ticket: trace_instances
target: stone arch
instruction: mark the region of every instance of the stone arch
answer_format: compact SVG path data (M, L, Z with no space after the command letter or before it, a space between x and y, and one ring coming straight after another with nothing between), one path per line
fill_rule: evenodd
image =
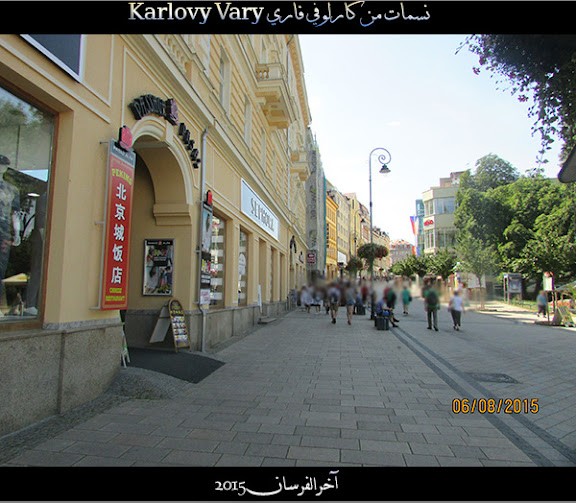
M179 142L173 126L162 119L151 117L138 122L133 129L134 148L139 157L143 160L147 167L154 186L154 204L153 211L158 225L169 224L176 224L175 220L183 220L180 225L190 225L193 201L193 181L190 163L183 145Z

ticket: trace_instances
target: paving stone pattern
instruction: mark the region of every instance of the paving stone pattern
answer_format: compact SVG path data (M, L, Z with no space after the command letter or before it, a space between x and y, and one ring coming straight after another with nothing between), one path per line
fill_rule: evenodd
M465 313L462 332L454 333L445 310L440 313L440 332L427 331L421 302L415 299L409 316L401 319L399 330L377 331L368 316L356 317L349 327L342 309L334 326L325 314L307 314L298 310L259 329L214 355L227 363L196 385L134 368L121 371L120 382L98 402L63 417L51 419L0 439L0 463L4 466L441 466L575 466L574 381L576 330L535 326L527 314ZM539 398L540 411L537 415L455 414L452 410L453 399L500 397ZM472 373L498 373L510 375L518 383L496 383L474 380Z

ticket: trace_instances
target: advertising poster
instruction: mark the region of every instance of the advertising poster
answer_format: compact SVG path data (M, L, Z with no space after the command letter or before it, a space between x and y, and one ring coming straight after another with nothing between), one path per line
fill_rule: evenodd
M100 305L101 310L127 309L128 301L127 295L128 291L129 253L135 164L135 153L119 148L112 139L109 145L109 155L107 179L107 191L104 245L102 287Z
M205 204L203 207L203 215L202 220L203 224L202 229L201 266L200 275L199 296L201 305L210 305L211 279L211 257L212 223L213 212L211 206Z
M145 256L144 261L143 295L156 296L172 296L173 292L173 271L174 249L174 239L146 239L144 249Z

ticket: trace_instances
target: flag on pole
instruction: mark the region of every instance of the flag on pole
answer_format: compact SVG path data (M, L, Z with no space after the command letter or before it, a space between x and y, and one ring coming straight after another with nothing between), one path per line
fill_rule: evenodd
M413 233L415 235L417 234L417 230L418 218L417 216L410 216L410 217Z

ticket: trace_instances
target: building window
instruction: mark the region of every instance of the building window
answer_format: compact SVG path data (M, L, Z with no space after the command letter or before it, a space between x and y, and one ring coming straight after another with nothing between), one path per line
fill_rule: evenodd
M46 228L48 185L51 166L54 123L53 116L18 98L4 89L0 88L0 296L0 322L13 321L37 317L41 303L41 279Z
M244 140L250 149L251 143L251 137L252 115L252 105L250 101L248 96L245 97L244 116Z
M212 222L211 264L211 283L210 306L220 307L224 307L225 253L225 221L214 214Z
M238 305L247 305L247 274L248 252L248 234L241 230L240 229L239 246L239 256L238 279Z
M230 61L223 48L222 47L221 52L219 67L220 84L219 85L219 96L220 102L226 111L229 112L230 106L230 84L231 80Z
M81 80L83 60L83 36L78 34L35 34L33 35L22 35L22 37L70 75L77 80Z
M455 197L449 197L447 198L439 198L434 200L435 214L453 214L455 209Z
M441 249L448 248L454 248L456 245L456 230L451 230L445 229L447 230L438 230L437 232L438 234L437 247Z
M435 233L434 229L429 231L425 231L424 234L424 243L425 249L431 249L435 248L436 244L435 243Z

